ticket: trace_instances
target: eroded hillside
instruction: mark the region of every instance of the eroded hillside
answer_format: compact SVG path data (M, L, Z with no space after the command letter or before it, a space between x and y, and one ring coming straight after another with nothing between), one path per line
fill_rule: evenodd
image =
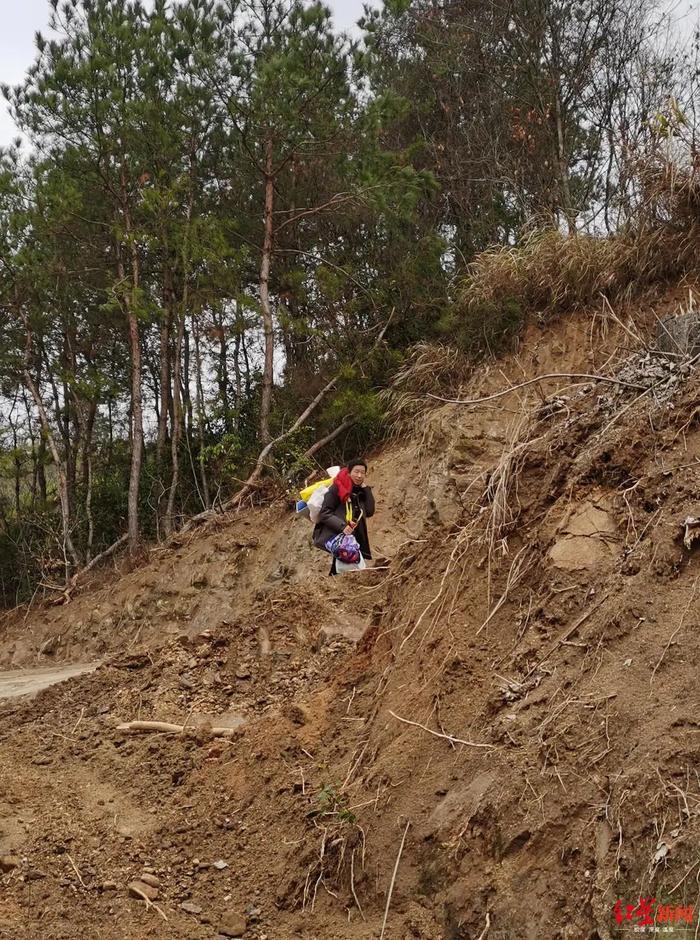
M62 605L17 612L3 624L3 667L101 659L98 671L1 706L0 863L0 936L21 940L250 937L259 940L370 938L610 939L651 919L682 937L696 930L698 811L698 558L681 522L700 513L700 381L690 356L654 353L655 318L665 308L651 300L626 321L583 316L529 331L518 354L483 366L449 396L478 405L435 403L413 416L413 433L399 437L370 461L378 511L370 532L379 562L375 570L329 581L324 558L310 547L308 522L294 519L283 501L221 518L154 551L137 571L107 575ZM184 734L131 733L117 726L138 719L183 724ZM573 377L530 382L550 373ZM517 383L519 390L483 401Z

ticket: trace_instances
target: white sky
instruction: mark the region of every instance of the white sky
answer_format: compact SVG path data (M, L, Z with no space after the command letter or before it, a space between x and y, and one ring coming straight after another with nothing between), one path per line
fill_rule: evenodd
M0 28L0 82L12 85L19 83L35 57L34 36L37 31L48 33L47 27L49 16L49 0L0 0L0 13L2 17ZM350 31L363 13L364 0L323 0L333 10L336 27ZM0 146L7 146L16 134L16 129L7 111L6 104L3 98L0 102ZM373 0L370 5L379 5Z

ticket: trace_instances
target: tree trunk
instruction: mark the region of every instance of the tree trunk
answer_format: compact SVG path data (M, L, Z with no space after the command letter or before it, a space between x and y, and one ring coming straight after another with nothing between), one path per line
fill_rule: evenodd
M190 364L191 360L190 347L190 336L189 331L184 329L184 358L182 378L182 391L184 411L186 419L186 426L185 431L190 441L192 437L193 421L193 412L191 396L190 373Z
M113 400L111 394L107 398L108 420L108 437L107 460L107 464L111 466L113 461L114 439L113 416Z
M125 293L125 303L127 318L131 364L131 408L132 420L131 459L128 498L128 534L129 552L132 557L138 552L140 539L139 494L143 449L142 357L140 334L136 309L139 284L139 262L137 249L132 239L130 247L131 277L131 287L129 292ZM133 234L127 200L125 177L122 172L122 208L127 238ZM124 284L126 277L123 254L123 246L120 242L117 246L117 263L120 282Z
M274 373L274 333L272 312L270 304L269 285L273 245L274 184L273 165L273 146L272 139L268 138L266 145L265 186L264 235L260 273L260 297L264 335L264 361L260 418L260 434L263 447L271 441L270 418Z
M171 452L172 474L164 523L164 531L166 536L171 535L174 530L174 509L176 496L179 483L179 448L182 425L181 368L184 329L184 311L179 312L173 366L173 417L171 433Z
M239 324L239 305L237 300L236 305L236 321L234 347L234 357L235 393L236 399L234 425L236 431L240 431L240 426L243 398L243 393L242 376L240 362L240 358L243 326Z
M16 425L12 418L12 413L17 400L16 394L11 411L7 414L7 419L11 429L13 438L14 485L15 505L15 511L18 522L21 516L21 462L19 454L19 443Z
M39 498L44 506L47 501L47 485L45 468L46 452L46 441L44 433L40 433L37 457L37 479Z
M64 449L69 503L72 518L75 514L76 502L77 455L72 445L71 432L71 422L73 418L73 412L71 406L69 389L65 376L62 383L63 418L62 425L62 434L64 441ZM68 341L67 337L64 333L64 351L62 359L62 364L64 371L64 376L72 367L67 354Z
M211 504L204 456L205 444L205 406L201 372L202 368L199 327L196 317L193 315L192 320L193 334L195 349L195 361L196 371L195 375L196 387L196 397L199 439L199 463L202 488L203 501L206 509L210 508Z
M86 562L89 563L91 559L93 542L94 542L94 521L92 513L92 487L93 483L92 468L92 460L88 454L87 465L86 493L85 502L86 516L88 525L86 549Z
M193 202L193 188L190 189L186 217L187 223L181 256L182 268L182 292L177 327L177 333L173 365L173 407L171 440L172 476L164 524L165 536L171 535L174 529L174 509L179 483L180 470L179 461L179 450L183 421L183 400L189 414L192 408L189 402L189 347L185 327L189 296L189 239ZM185 343L185 372L186 384L183 389L182 375L183 339ZM193 163L193 151L190 151L190 181L192 181ZM174 286L171 282L173 305L174 310Z
M25 369L24 377L38 411L45 438L50 449L56 470L57 484L62 517L64 548L76 566L80 567L80 560L73 543L71 532L71 517L65 466L61 458L49 423L48 418L39 390L28 369ZM69 571L66 571L66 580L69 580Z
M95 420L97 411L97 402L91 401L87 404L82 437L83 435L83 441L81 451L81 484L86 487L91 472L89 467L91 454Z
M570 185L568 160L566 155L564 129L560 90L558 83L554 91L556 128L557 136L557 162L560 180L562 209L566 218L568 229L570 235L576 235L576 213L574 209Z
M32 509L35 508L37 498L38 482L38 458L36 444L36 436L34 430L34 424L27 394L26 389L22 388L22 395L27 421L27 427L31 445L32 467L31 501Z
M226 336L224 310L220 308L220 317L217 322L216 312L212 310L212 317L219 344L217 380L222 409L225 433L231 433L233 429L231 404L229 398L228 350Z
M88 403L84 432L84 438L82 452L82 465L81 469L82 483L85 493L85 509L87 525L86 562L90 561L94 536L94 521L92 513L92 488L93 484L92 463L92 441L97 408L97 403L92 401Z
M170 335L173 317L173 296L172 273L166 261L164 276L165 281L163 292L164 310L160 328L160 403L158 429L156 448L156 459L159 473L162 467L168 431L168 416L171 410L170 341Z
M140 533L138 500L143 448L143 423L141 381L141 349L138 322L132 306L128 314L129 338L132 363L131 389L133 424L132 447L128 500L128 523L129 551L132 556L138 551Z
M25 314L18 299L16 299L16 306L18 315L25 325L26 331L26 339L24 373L24 379L37 408L43 432L42 441L45 437L50 449L55 466L62 520L64 548L64 554L66 558L66 584L70 575L68 555L76 566L80 567L80 560L72 540L70 507L65 469L65 465L61 459L48 419L38 385L34 380L29 369L32 344L32 334L28 319Z

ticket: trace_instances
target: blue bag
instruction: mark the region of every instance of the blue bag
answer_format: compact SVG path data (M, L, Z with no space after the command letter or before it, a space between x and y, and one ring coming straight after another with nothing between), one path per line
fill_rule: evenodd
M325 547L333 557L346 564L355 564L359 563L362 556L359 544L353 535L346 535L341 533L327 541Z

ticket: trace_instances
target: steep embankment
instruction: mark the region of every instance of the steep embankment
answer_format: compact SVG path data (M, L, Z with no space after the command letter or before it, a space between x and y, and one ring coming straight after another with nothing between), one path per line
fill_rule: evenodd
M7 624L2 654L8 667L26 664L42 646L56 659L105 658L99 672L44 691L33 702L11 702L0 709L3 787L0 793L0 855L14 854L3 862L0 935L16 938L205 938L240 935L257 939L379 937L397 855L399 860L385 938L610 938L618 933L614 902L632 905L628 928L644 923L639 897L656 898L655 917L695 904L698 823L697 558L682 542L680 522L695 512L700 473L699 376L676 355L665 359L635 349L628 331L605 319L584 317L528 334L522 353L478 370L459 397L471 399L548 372L603 373L617 381L533 386L476 407L444 405L417 419L415 435L388 448L371 463L379 505L372 540L389 565L329 583L323 559L308 546L308 526L277 505L226 519L153 554L147 565L62 607L41 610ZM121 721L153 718L187 724L184 736L132 735L116 728ZM127 885L142 876L158 885L154 907L128 895ZM211 724L233 728L233 739L211 737ZM644 331L646 316L637 311L635 328Z

